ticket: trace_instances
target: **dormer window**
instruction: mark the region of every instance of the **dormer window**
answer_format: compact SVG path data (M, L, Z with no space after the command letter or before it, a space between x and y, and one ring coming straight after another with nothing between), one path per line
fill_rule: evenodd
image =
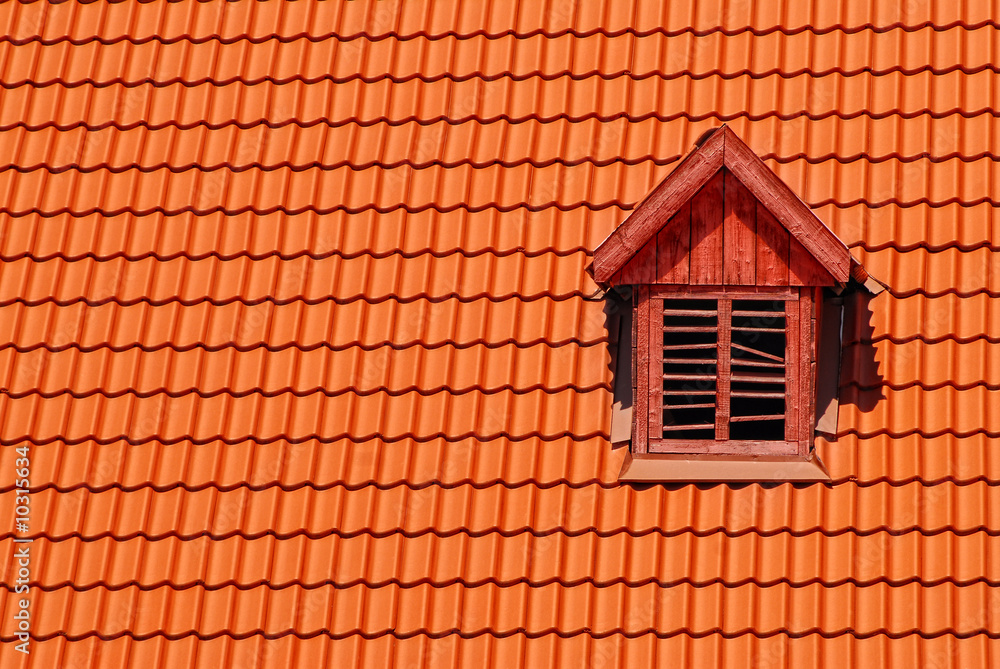
M633 398L630 454L619 477L623 480L827 480L826 470L813 451L818 341L825 297L843 290L855 275L864 274L845 246L726 126L715 132L663 181L595 252L592 269L595 281L609 288L631 288L633 309L631 345ZM839 362L839 340L833 348Z

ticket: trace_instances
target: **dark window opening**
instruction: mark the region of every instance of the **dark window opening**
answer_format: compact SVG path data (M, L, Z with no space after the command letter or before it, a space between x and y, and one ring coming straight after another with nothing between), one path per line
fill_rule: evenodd
M718 300L704 299L668 299L663 301L663 430L662 439L713 439L715 435L718 362Z
M662 379L662 431L658 438L666 440L716 440L781 441L785 440L787 330L786 301L768 297L731 299L663 298Z
M785 302L780 300L758 300L742 299L733 301L731 343L730 439L765 441L783 440L785 436L786 358L786 329Z

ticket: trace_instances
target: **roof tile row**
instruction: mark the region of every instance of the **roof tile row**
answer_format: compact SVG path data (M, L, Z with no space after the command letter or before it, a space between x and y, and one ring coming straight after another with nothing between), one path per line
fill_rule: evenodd
M100 262L87 257L73 262L57 258L40 262L25 258L3 263L0 303L5 306L18 302L35 305L51 302L64 306L83 301L96 306L110 301L129 306L142 301L158 306L177 301L189 305L208 301L220 306L233 302L285 304L295 299L311 304L332 301L342 304L359 300L374 302L392 299L408 302L422 297L438 301L452 296L467 301L485 296L492 300L553 298L563 300L576 296L593 295L598 289L589 279L581 280L590 256L579 250L566 254L547 252L538 255L485 253L471 256L456 253L439 256L424 253L410 258L401 255L311 258L303 255L285 261L274 255L256 261L246 256L224 261L212 256L194 261L182 256L164 261L149 257L131 261L120 257ZM857 255L873 276L900 276L891 286L892 294L903 298L918 293L934 297L952 292L964 297L981 293L1000 294L1000 256L985 246L968 251L953 248L934 253L921 248L906 252L888 246L878 251L857 250ZM600 313L601 303L594 303L592 313Z
M270 38L250 48L245 40L163 43L155 40L137 45L123 40L107 45L92 40L79 46L66 41L50 46L36 41L23 45L0 43L0 78L5 88L26 84L41 86L57 83L62 85L183 81L187 84L306 80L449 79L575 75L599 73L604 76L660 77L781 73L785 75L905 71L992 70L1000 43L995 31L923 27L915 30L891 29L887 31L770 33L758 36L749 31L730 36L715 31L699 37L692 33L668 37L662 33L640 36L633 33L613 37L600 33L580 38L567 33L557 37L515 35L400 39L349 40L298 38Z
M247 256L256 260L272 256L290 258L305 255L313 258L402 255L408 257L421 254L508 255L519 251L531 256L547 252L567 253L588 249L625 214L615 207L598 210L580 209L564 211L552 208L525 215L520 212L506 213L491 209L473 213L462 209L441 213L432 209L412 214L401 210L381 215L371 210L351 215L341 211L324 214L226 215L222 213L136 216L129 214L105 217L94 214L82 217L0 214L0 255L6 263L26 256L38 260L60 258L73 261L88 256L101 260L123 257L134 260L149 256L164 260L184 256L195 259L213 256L225 259ZM984 227L984 205L966 215L968 244Z
M648 189L665 175L664 169L649 160L633 165L616 163L601 167L590 163L536 167L526 164L510 167L460 165L448 168L435 165L418 169L409 167L354 169L347 167L298 171L290 168L231 170L167 169L113 171L103 168L92 171L0 171L0 192L6 196L3 212L16 215L33 213L86 215L95 212L111 215L127 212L135 214L225 211L235 213L306 212L424 210L522 209L515 216L531 216L531 210L550 207L602 209L613 206L631 208L644 197ZM875 163L859 160L844 164L832 159L812 164L802 159L770 166L809 205L896 204L907 207L922 203L938 206L956 202L971 205L996 202L990 194L1000 189L1000 172L990 158L967 161L954 158L937 162L924 159L904 163L895 159Z
M578 296L493 299L489 297L433 298L389 298L371 303L360 297L340 304L328 300L311 304L296 298L279 301L213 303L203 300L187 306L173 300L156 306L144 301L129 305L107 301L90 305L77 301L64 307L48 301L30 307L18 302L0 307L0 332L11 345L24 349L43 347L52 351L76 346L87 350L107 345L117 349L139 346L149 349L166 347L251 350L259 347L312 349L325 346L336 350L356 346L368 349L387 346L394 350L414 346L432 348L449 345L461 348L481 344L496 346L513 343L523 347L539 343L561 344L575 342L590 344L607 340L601 305ZM979 312L988 323L991 312L985 306ZM910 298L916 310L923 297Z
M382 348L370 351L355 347L337 351L322 347L307 352L293 347L274 352L260 347L244 353L233 349L209 352L199 348L182 353L167 348L149 352L134 348L119 353L107 348L86 354L74 349L53 353L40 349L21 354L12 349L0 350L0 383L12 397L37 392L47 396L67 392L77 395L99 393L109 395L195 392L203 396L225 393L240 395L256 392L271 394L290 390L298 394L314 392L371 394L383 390L393 395L416 390L424 394L443 391L458 393L476 390L493 393L509 387L521 392L537 387L552 391L570 387L586 390L611 387L607 380L608 353L605 346L551 345L541 344L525 347L508 344L496 348L477 345L465 348L446 346L436 348L410 347L399 350Z
M830 587L816 584L793 587L784 583L772 586L678 585L666 589L655 584L594 586L588 583L568 587L559 584L467 587L460 585L381 586L254 588L242 591L231 585L218 590L157 588L142 590L135 586L112 592L102 588L77 592L65 587L47 592L33 614L33 634L41 640L64 635L71 640L100 635L103 639L127 635L140 639L158 636L241 637L252 634L343 637L356 635L405 637L454 633L503 636L519 633L535 636L554 632L602 637L617 633L671 635L680 633L771 636L779 634L801 635L821 631L828 636L851 635L863 638L883 634L918 634L931 637L956 634L964 636L986 632L1000 604L996 591L983 582L960 587L951 583L859 586L848 584ZM4 611L0 640L15 639L17 597L0 589L0 605Z
M6 443L30 437L42 443L57 439L109 441L124 438L139 441L157 438L170 442L191 438L197 443L216 439L268 441L278 439L302 440L312 438L365 440L377 437L390 441L411 437L419 441L440 437L457 438L472 436L488 440L502 435L518 440L533 436L549 439L571 434L583 438L609 434L608 418L601 408L609 399L609 391L601 385L597 388L469 390L464 392L436 391L428 394L412 391L396 395L383 391L366 394L311 392L300 395L290 391L241 395L155 394L89 395L76 397L65 391L47 398L35 393L18 400L4 394L0 409L4 422L0 438ZM926 390L918 386L883 390L845 387L840 401L874 405L866 414L843 409L838 428L841 433L863 436L917 434L928 437L947 433L1000 435L1000 420L993 409L993 390L983 384L961 390L948 386Z
M165 167L178 170L196 167L205 170L292 167L299 171L311 167L429 166L434 164L484 167L498 163L506 166L593 163L598 165L652 161L660 165L675 164L699 136L717 125L714 119L691 121L630 120L626 118L539 121L534 119L511 122L501 118L493 121L377 123L369 127L357 123L304 125L292 122L271 127L257 123L245 128L231 123L214 129L202 124L191 128L138 126L123 130L116 127L29 130L19 125L0 134L0 168L64 170L75 168L91 171L105 166L117 172L137 167L147 171ZM957 157L966 162L998 153L998 119L990 113L975 115L932 115L843 118L832 116L816 120L800 117L786 121L771 116L760 120L734 119L729 125L752 145L759 146L763 157L783 164L803 159L812 164L834 159L841 163L863 158L876 163L896 158L908 163L927 157L927 143L934 145L933 163Z
M31 477L33 491L55 486L62 491L153 488L163 490L180 487L184 490L262 488L276 485L289 490L306 486L319 489L341 486L353 490L367 486L425 488L432 486L452 487L471 484L478 488L494 485L577 488L593 485L615 487L623 455L620 450L608 450L601 438L581 439L566 437L546 441L536 438L517 440L434 439L422 442L405 439L395 442L338 440L289 442L281 439L263 443L213 441L198 445L186 440L168 444L152 440L131 444L120 440L102 444L87 440L71 444L58 440L31 447L36 455ZM927 438L914 434L902 438L884 434L864 439L843 435L835 444L819 440L819 451L836 482L854 480L864 488L880 482L899 484L917 482L929 485L949 481L964 485L980 481L992 486L1000 482L1000 454L995 447L995 437L979 434L959 439L950 434ZM0 450L0 461L13 470L16 454L13 448ZM12 481L0 489L9 493L14 487Z
M576 79L568 75L546 80L536 76L519 82L511 78L393 82L384 80L368 83L358 79L339 84L331 81L216 85L153 84L19 86L6 90L0 104L0 128L89 127L183 127L237 125L340 125L351 123L458 121L590 119L611 120L626 117L636 122L650 118L724 121L737 118L764 119L887 117L991 115L1000 95L993 72L985 70L969 74L958 71L938 75L933 72L810 76L785 77L781 75L660 79L604 78L594 75Z
M961 485L945 482L929 486L919 482L900 484L879 483L860 485L848 481L832 487L795 488L791 483L768 488L757 485L734 489L719 485L702 491L658 487L640 490L588 485L577 488L528 484L515 486L462 484L451 487L334 487L318 490L306 486L287 491L280 488L220 490L213 488L188 491L178 487L160 492L147 487L126 493L116 488L96 493L81 488L64 494L49 488L35 493L34 535L60 540L78 536L89 540L109 536L119 539L209 536L223 538L237 534L254 538L272 534L282 538L304 534L310 537L372 535L527 533L539 536L555 533L644 534L765 534L919 532L926 534L988 532L993 535L1000 516L1000 489L993 483L977 481ZM0 493L0 510L13 514L15 492ZM0 537L13 536L6 530Z
M809 3L790 5L779 3L732 5L723 1L664 5L653 0L604 1L571 6L552 0L522 7L494 1L470 4L454 0L378 3L373 0L329 6L321 2L302 12L297 7L261 6L223 8L188 0L164 5L137 5L115 2L98 6L76 2L47 6L26 5L5 8L0 15L0 26L13 39L133 41L223 38L230 41L248 37L256 41L278 34L287 37L302 35L317 38L335 35L345 38L356 36L474 35L481 32L498 38L511 31L523 37L539 31L554 36L569 30L579 34L636 32L649 33L725 32L828 31L843 28L853 32L869 27L991 24L994 17L990 0L967 0L951 3L914 2L901 5L893 0L855 0L833 4Z
M563 255L544 253L533 257L522 254L497 255L490 253L470 256L454 253L438 257L427 253L409 259L403 255L311 258L303 255L287 261L273 255L257 261L244 256L229 261L211 257L193 261L181 256L167 262L148 258L132 261L120 257L108 261L51 259L40 263L26 258L5 263L0 270L0 305L17 301L34 304L52 301L64 305L79 301L99 304L110 301L131 305L141 301L156 304L179 301L185 304L271 301L281 303L299 299L310 303L331 301L342 303L362 299L367 301L460 298L467 300L485 296L495 300L516 297L535 299L545 296L565 299L580 294L580 277L590 257L582 250ZM596 292L596 285L590 284L588 293Z
M560 663L573 666L594 662L608 669L621 669L675 662L682 666L716 666L728 669L814 664L851 668L877 665L891 669L904 669L924 663L963 666L989 666L1000 651L1000 642L982 633L964 638L951 635L924 638L916 634L893 638L886 636L855 638L847 634L828 638L817 632L794 637L782 634L761 638L749 633L729 638L717 633L695 636L681 633L660 638L653 633L627 637L618 633L599 638L584 634L565 637L555 633L529 637L521 633L502 637L447 635L438 638L421 635L403 639L389 635L369 640L356 636L337 641L324 635L303 639L289 635L273 638L255 635L240 640L225 636L205 640L189 637L168 641L161 637L138 641L124 637L104 641L95 637L73 642L61 637L34 643L25 667L50 667L60 662L84 669L116 669L130 663L151 669L178 667L209 669L223 665L246 666L272 661L276 666L350 666L366 669L434 665L470 669L491 666L554 666Z
M947 582L960 585L1000 583L1000 551L996 537L981 531L965 535L877 532L865 535L847 533L831 536L820 533L766 537L752 533L731 537L718 533L705 536L619 533L604 537L595 533L504 536L498 533L438 535L337 536L246 539L240 536L217 540L207 537L184 540L173 537L161 539L36 541L32 547L32 587L47 590L66 587L75 590L169 587L220 589L234 584L241 589L264 586L275 590L298 585L311 588L334 584L340 587L432 584L438 587L457 583L467 586L559 583L567 586L586 583L601 586L623 583L633 586L652 582L665 586L684 584L703 586L715 583L801 586L813 583L835 586L850 582L865 586L886 582L899 585L914 581L927 585ZM0 541L7 565L0 561L0 573L7 573L16 546L9 539Z

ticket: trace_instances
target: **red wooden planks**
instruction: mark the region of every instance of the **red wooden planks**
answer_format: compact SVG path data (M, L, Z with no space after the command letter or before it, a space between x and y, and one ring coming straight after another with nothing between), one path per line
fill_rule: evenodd
M723 255L723 197L724 177L721 169L705 185L691 201L691 271L690 280L691 284L718 285L723 283L722 261Z
M801 243L794 239L790 239L789 252L789 281L790 285L814 286L828 286L834 284L834 279L810 253Z
M756 285L787 286L789 281L788 262L789 233L759 201L756 205L756 232L757 236L756 253Z
M730 171L724 169L725 182L723 229L723 280L726 285L754 285L756 280L755 272L757 239L756 234L756 199Z
M690 202L684 204L681 208L659 232L656 239L657 251L657 283L670 283L687 284L690 280L691 207Z
M627 263L620 273L620 284L649 284L654 282L656 275L657 251L656 241L652 240L641 248L637 254Z

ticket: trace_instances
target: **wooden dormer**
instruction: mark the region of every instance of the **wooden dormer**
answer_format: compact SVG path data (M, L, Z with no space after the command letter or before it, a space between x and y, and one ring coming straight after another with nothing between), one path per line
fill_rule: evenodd
M824 288L840 291L861 269L844 244L813 213L727 126L716 130L667 177L595 251L592 272L596 281L606 287L631 286L634 309L631 343L633 394L632 448L622 473L622 480L754 480L824 480L827 473L813 453L817 348ZM767 462L767 475L758 465Z

